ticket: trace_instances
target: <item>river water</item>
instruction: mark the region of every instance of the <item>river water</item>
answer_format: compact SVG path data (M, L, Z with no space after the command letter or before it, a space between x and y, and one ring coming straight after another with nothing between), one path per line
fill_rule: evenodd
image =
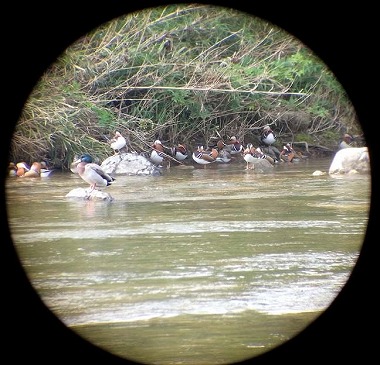
M367 225L370 200L370 175L335 176L312 176L315 170L328 171L330 159L312 159L288 164L277 165L271 174L245 170L245 163L216 164L188 169L173 167L161 176L118 176L113 185L102 189L112 195L113 201L74 201L65 197L71 189L88 186L78 176L70 172L55 171L47 178L9 178L6 183L8 219L17 253L32 285L52 312L68 327L96 345L120 357L147 364L227 364L254 357L285 342L301 331L329 306L347 281L360 253Z

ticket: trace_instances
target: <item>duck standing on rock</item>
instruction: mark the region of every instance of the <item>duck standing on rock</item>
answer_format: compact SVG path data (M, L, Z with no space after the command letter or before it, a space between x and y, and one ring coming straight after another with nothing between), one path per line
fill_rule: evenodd
M296 152L295 151L290 143L286 143L288 144L284 145L282 150L280 153L280 157L283 161L288 162L293 162L294 157L296 156Z
M164 147L161 142L160 140L156 140L151 147L152 147L151 156L150 154L150 159L154 164L159 165L164 161L165 154L164 151Z
M259 158L260 159L264 159L268 160L273 166L276 162L276 160L275 160L270 156L266 154L263 153L260 147L257 147L255 150L255 157Z
M246 169L253 169L255 168L254 163L260 159L265 159L272 165L276 164L273 158L263 153L260 147L255 148L252 143L248 143L246 147L243 152L243 157L244 159L247 163Z
M120 132L116 131L114 136L110 141L110 145L112 149L113 149L115 154L119 154L122 149L127 149L127 140L122 135Z
M247 170L252 169L254 169L254 163L257 158L255 155L256 150L251 142L250 144L249 142L243 152L243 157L247 164L246 163L246 168Z
M271 129L269 125L265 125L263 128L263 130L261 136L261 142L268 146L269 146L276 142L276 136L272 129Z
M265 125L263 128L260 138L261 143L261 147L264 149L266 153L272 155L270 156L276 160L276 161L281 162L280 152L274 145L277 139L276 135L269 125Z
M98 164L92 162L93 160L91 156L87 154L82 154L80 158L72 163L71 168L72 171L76 171L82 179L90 185L90 193L99 186L104 187L111 185L115 178L106 173Z

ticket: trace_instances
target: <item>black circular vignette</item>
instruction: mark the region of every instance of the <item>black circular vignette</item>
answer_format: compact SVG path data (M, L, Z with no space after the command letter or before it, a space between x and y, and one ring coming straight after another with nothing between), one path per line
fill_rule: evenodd
M376 64L371 50L376 47L374 9L366 5L334 9L319 2L301 6L288 3L278 8L276 4L244 5L234 1L217 2L211 1L205 3L235 8L266 20L282 28L302 41L318 55L332 71L345 89L357 112L370 152L372 175L372 191L370 215L366 238L358 261L348 282L332 304L322 315L297 336L275 349L257 357L239 364L272 364L282 362L296 364L331 361L368 363L375 356L374 337L369 329L378 318L378 311L375 307L375 282L374 257L376 219L379 215L377 202L378 194L375 189L377 185L379 147L376 143L377 123L375 108ZM5 117L2 124L1 163L4 179L12 133L24 103L46 68L72 43L82 35L103 23L121 15L153 6L160 6L170 2L150 1L140 1L137 6L115 0L102 3L65 1L49 7L32 2L26 5L10 4L8 10L2 13L8 21L3 23L3 74L5 81L3 88ZM108 365L133 363L110 354L90 344L65 327L44 305L32 288L19 262L11 240L6 214L4 188L3 184L2 205L2 240L0 257L3 270L2 300L4 317L2 353L3 363L27 363L50 364L54 362Z

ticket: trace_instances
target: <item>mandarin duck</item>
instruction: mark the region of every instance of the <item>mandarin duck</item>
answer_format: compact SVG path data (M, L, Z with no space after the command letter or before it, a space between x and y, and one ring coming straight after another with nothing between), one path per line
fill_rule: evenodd
M195 162L202 165L206 165L215 162L218 156L218 151L214 148L211 149L211 151L206 151L203 146L198 146L196 151L193 152L192 157Z
M227 143L228 150L231 155L239 154L239 153L243 152L243 146L235 136L232 136L228 142Z
M263 130L261 136L261 142L268 146L272 145L276 140L276 136L272 129L271 129L269 125L267 125L263 127Z
M30 170L30 166L28 165L24 162L18 162L16 165L17 170L16 173L17 176L20 177L24 176L26 172L28 172Z
M151 160L154 164L159 165L163 162L165 157L164 148L160 140L157 140L153 143L152 148L152 149L150 157Z
M27 165L25 162L20 162L16 164L17 169L16 174L16 175L20 177L38 177L40 176L41 164L38 162L33 162L32 166Z
M217 155L216 161L220 163L227 163L231 161L231 154L228 148L227 149L224 147L228 146L224 143L223 139L219 139L217 142L215 147L213 148L216 148L218 152L218 157Z
M114 136L110 141L110 145L114 152L116 154L120 153L121 150L127 146L127 141L122 135L120 132L116 131Z
M283 148L280 153L280 157L283 161L288 162L293 162L293 160L296 155L296 153L290 143L287 143L287 144L283 146Z
M15 163L14 162L10 162L8 166L8 175L12 177L16 177L17 175L17 167Z
M186 147L182 144L177 144L179 145L170 148L171 155L176 159L179 161L182 161L188 158L188 152Z
M41 163L39 162L33 162L32 166L30 167L29 171L26 171L23 176L26 177L40 177L41 165Z
M232 160L231 155L227 150L223 149L222 148L219 152L218 150L218 156L216 158L216 162L223 163L228 163Z
M252 143L248 143L246 147L243 152L243 157L247 164L246 167L247 171L249 169L254 169L254 162L257 158L255 154L256 153L256 149L254 147Z
M40 164L41 164L40 175L42 177L48 177L51 173L51 172L55 171L53 169L49 169L46 162L45 161L41 161Z
M342 140L339 144L339 149L354 147L352 145L352 143L354 139L351 135L346 133L345 135L344 133Z

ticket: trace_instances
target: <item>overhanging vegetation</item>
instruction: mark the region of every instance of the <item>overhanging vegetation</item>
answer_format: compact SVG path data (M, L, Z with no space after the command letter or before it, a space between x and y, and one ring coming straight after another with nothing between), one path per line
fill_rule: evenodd
M111 153L108 142L116 130L129 135L134 150L143 152L157 137L168 144L185 143L191 148L200 143L206 145L214 135L230 136L234 135L246 143L257 143L260 128L269 123L282 141L303 141L335 148L342 132L361 133L354 109L344 90L329 69L310 50L291 35L271 24L247 14L221 7L193 4L183 4L148 9L121 17L99 27L70 46L43 76L26 103L13 137L9 160L16 161L47 160L56 167L68 168L75 155L88 151L102 160Z

